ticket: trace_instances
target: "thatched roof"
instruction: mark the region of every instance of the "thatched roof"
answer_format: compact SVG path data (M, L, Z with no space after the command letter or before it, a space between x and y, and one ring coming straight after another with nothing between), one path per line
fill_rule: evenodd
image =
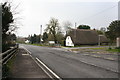
M97 32L95 31L97 30L92 30L78 29L72 29L69 33L68 35L72 37L71 38L74 44L77 44L79 45L82 44L80 45L85 44L98 44L98 39L99 37ZM105 36L100 38L104 38L100 40L102 41L100 42L107 42L107 38Z

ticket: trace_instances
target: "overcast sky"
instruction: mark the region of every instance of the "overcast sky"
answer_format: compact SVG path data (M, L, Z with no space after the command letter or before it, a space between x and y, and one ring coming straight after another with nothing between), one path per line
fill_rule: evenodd
M43 32L46 27L46 25L49 21L51 17L53 17L59 20L60 26L62 26L63 22L68 21L70 21L73 25L73 29L74 27L75 21L77 24L77 26L81 24L85 24L91 26L92 30L94 28L99 29L102 27L108 27L111 21L119 19L118 18L118 0L12 0L12 2L14 5L18 5L19 4L17 11L21 13L16 16L21 18L23 18L19 20L19 24L20 24L19 28L17 31L17 36L22 36L27 37L28 35L35 34L39 34L40 32L40 25L44 26L43 27Z

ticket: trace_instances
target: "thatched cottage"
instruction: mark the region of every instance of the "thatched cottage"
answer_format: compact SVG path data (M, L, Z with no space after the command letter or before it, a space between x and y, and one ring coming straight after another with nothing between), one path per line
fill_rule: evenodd
M108 41L106 37L102 35L103 36L99 36L96 30L92 30L78 29L72 29L69 33L66 38L66 46L70 46L81 45L95 45L99 43L99 42L102 43L107 43Z

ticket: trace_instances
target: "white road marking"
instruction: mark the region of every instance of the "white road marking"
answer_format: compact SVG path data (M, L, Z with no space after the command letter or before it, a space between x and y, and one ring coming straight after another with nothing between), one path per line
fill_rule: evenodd
M22 54L24 56L29 55L31 54Z
M33 54L23 46L20 47L24 48L29 54Z
M47 67L42 61L40 61L41 60L36 57L36 60L32 57L32 55L31 55L32 53L23 46L20 46L23 48L27 51L28 51L28 52L32 58L37 64L50 78L53 78L42 66L41 67L39 63L41 63L47 70L50 71L50 73L52 73L57 79L62 80L58 75L55 74L50 68ZM38 60L36 61L36 60ZM37 62L37 61L39 61ZM38 63L38 62L40 62Z
M60 80L63 80L49 68L39 59L37 58L35 59L39 62L48 70L57 78Z
M41 69L51 78L53 77L40 65L30 54L31 57Z

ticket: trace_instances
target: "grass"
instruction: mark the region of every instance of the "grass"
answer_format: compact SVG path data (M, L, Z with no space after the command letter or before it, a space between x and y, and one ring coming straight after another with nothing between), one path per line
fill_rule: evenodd
M63 48L73 48L75 47L69 46L60 46Z
M113 48L109 49L105 47L98 47L96 48L87 48L75 49L69 49L72 51L79 51L86 52L95 53L99 53L103 54L104 53L109 54L107 53L113 54L120 53L120 48Z
M50 47L60 47L62 46L57 46L54 44L38 44L40 43L36 44L38 43L34 44L30 44L30 43L27 45L32 45L39 46Z
M38 44L31 44L30 45L40 46L44 46L46 45Z
M71 49L71 51L80 51L80 49Z
M29 44L31 43L27 44L28 45L32 45L39 46L43 46L47 47L47 45L41 44Z
M120 49L109 49L106 51L113 52L120 52Z
M102 47L98 47L96 48L86 48L88 49L99 50L104 50L108 48Z
M77 49L71 49L72 51L76 51L85 50L89 50L87 49L92 50L106 50L108 48L102 47L98 47L96 48L89 48Z
M7 63L2 66L2 72L3 80L5 80L3 79L9 77L9 73L10 74L13 63L15 60L15 56L13 56Z

